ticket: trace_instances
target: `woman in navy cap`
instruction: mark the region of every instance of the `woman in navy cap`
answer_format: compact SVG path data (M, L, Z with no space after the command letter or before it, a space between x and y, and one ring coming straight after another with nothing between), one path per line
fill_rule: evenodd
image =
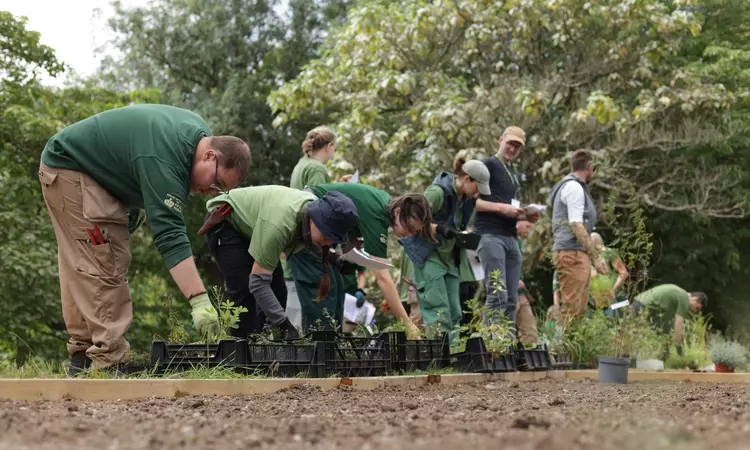
M240 316L239 328L232 332L237 338L262 331L264 319L256 311L256 307L272 325L285 330L287 338L296 338L300 335L284 312L284 305L278 300L279 292L286 292L283 275L279 265L282 253L288 258L305 249L317 248L323 254L327 254L330 246L349 242L348 234L358 223L357 210L352 201L345 196L335 192L320 198L311 193L283 186L269 185L234 189L210 199L206 205L210 214L198 234L206 234L209 248L225 281L230 300L237 306L245 306L249 312ZM320 278L318 298L326 298L331 287L326 268L322 267L324 275ZM327 266L327 258L323 258L323 265Z

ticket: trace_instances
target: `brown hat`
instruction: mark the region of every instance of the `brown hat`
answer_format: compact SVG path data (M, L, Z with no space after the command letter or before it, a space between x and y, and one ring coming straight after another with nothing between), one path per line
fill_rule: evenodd
M514 141L519 143L524 146L525 146L526 133L520 127L512 126L505 129L502 136L505 141L512 142Z

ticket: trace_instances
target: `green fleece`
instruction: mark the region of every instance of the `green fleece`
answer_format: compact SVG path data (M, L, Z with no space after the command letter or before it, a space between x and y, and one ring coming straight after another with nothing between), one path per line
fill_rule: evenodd
M139 104L108 110L68 126L49 139L41 155L42 162L51 167L79 171L87 174L131 210L144 209L153 235L155 245L169 268L193 255L183 216L183 208L188 195L195 149L201 138L212 134L208 124L199 116L191 111L165 105ZM135 225L137 214L131 214L131 224Z

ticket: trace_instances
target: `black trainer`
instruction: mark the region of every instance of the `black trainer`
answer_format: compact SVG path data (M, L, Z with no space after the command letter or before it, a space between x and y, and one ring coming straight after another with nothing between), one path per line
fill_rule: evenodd
M86 355L86 351L79 351L72 354L70 360L70 365L68 369L68 376L72 378L76 377L80 372L86 370L90 368L92 364L92 360Z

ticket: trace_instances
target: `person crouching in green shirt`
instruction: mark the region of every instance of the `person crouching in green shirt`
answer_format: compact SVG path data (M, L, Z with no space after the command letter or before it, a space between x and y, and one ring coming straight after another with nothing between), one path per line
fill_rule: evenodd
M282 186L271 185L239 188L213 198L205 204L211 214L199 231L199 235L208 233L207 239L227 228L242 236L249 255L247 260L225 257L225 250L234 253L231 243L213 247L213 254L223 274L235 273L243 269L247 278L249 295L243 293L240 297L249 301L237 306L246 306L251 313L240 317L240 330L250 329L253 319L253 312L257 306L272 325L285 331L287 340L300 337L298 331L286 315L283 307L271 287L274 272L283 253L291 263L295 254L309 248L317 248L320 253L327 254L329 246L349 242L348 233L357 226L358 219L357 210L353 202L345 196L333 191L319 199L311 193ZM330 288L331 279L324 274L318 280L318 300L326 297ZM321 265L325 274L327 259ZM281 279L281 272L276 276Z
M438 246L430 252L423 265L413 259L414 281L417 287L417 298L425 329L429 337L439 331L455 336L462 318L459 290L460 249L455 240L459 232L466 230L474 210L476 197L479 193L489 195L490 172L481 161L475 160L464 161L461 157L454 161L453 173L443 172L439 174L425 191L424 195L430 206L434 220L433 230L439 239Z
M130 347L124 336L132 323L132 303L127 280L130 261L129 236L147 219L154 243L178 287L191 304L194 327L200 335L209 335L217 329L219 321L216 311L207 312L211 302L195 265L182 211L189 193L208 195L236 187L248 176L251 163L250 149L246 142L234 136L213 136L208 124L199 115L187 110L165 105L138 104L104 111L66 127L50 138L41 154L39 177L43 194L58 244L62 311L69 337L67 348L70 355L69 376L76 376L84 368L107 369L115 372Z
M654 287L637 295L631 306L634 314L639 314L642 309L646 309L653 324L665 334L673 327L674 331L674 341L678 355L682 355L684 323L690 312L695 313L700 311L707 306L707 295L702 292L688 292L677 285L671 284L662 284Z
M431 229L432 217L427 200L421 194L408 194L393 198L386 192L368 185L356 183L336 183L319 185L307 188L320 198L331 192L338 192L350 198L356 206L359 217L359 225L350 233L353 238L362 238L364 251L376 259L387 260L388 256L387 244L388 228L392 228L395 235L400 238L418 235L432 240ZM388 269L373 269L376 280L390 309L405 325L407 336L414 339L420 333L408 316L401 302L396 285ZM300 284L297 284L298 292L303 311L303 323L305 319L305 304L311 305L311 295L302 295ZM297 270L294 275L296 284L301 278L297 276L303 269L302 264L297 264L297 269L290 258L290 264L293 270ZM338 273L336 278L341 279L341 262L338 256L334 256L333 261ZM343 312L343 285L335 299ZM311 260L303 263L310 266Z

